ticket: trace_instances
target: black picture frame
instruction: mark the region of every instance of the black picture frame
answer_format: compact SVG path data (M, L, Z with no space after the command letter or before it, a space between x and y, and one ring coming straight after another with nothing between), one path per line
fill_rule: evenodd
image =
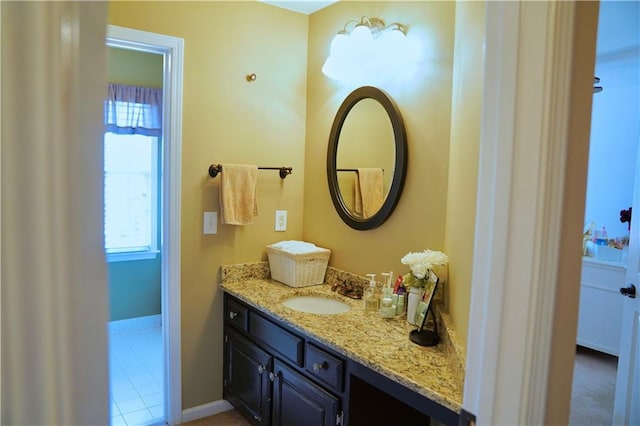
M437 328L437 323L432 305L439 282L439 277L430 271L430 277L435 277L434 281L435 281L433 288L429 294L425 294L423 300L419 304L415 314L415 321L418 325L417 329L411 331L409 337L412 342L421 346L436 346L440 341ZM429 312L433 320L433 329L427 329L428 319Z

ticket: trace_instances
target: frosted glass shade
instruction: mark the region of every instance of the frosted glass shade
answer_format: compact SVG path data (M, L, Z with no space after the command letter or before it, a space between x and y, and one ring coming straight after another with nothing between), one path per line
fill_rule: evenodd
M373 76L379 79L388 79L398 75L399 71L408 68L416 59L417 55L412 44L407 42L404 32L397 28L386 28L373 35L368 25L358 25L350 34L345 31L338 33L331 42L330 53L322 68L322 72L331 79L346 83L354 83L363 82Z

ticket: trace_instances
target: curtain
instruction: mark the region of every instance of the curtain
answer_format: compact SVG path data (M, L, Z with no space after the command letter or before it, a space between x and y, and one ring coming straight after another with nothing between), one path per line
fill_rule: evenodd
M147 136L161 136L162 122L162 89L132 86L120 84L109 83L107 97L104 110L106 131L118 134L139 134Z

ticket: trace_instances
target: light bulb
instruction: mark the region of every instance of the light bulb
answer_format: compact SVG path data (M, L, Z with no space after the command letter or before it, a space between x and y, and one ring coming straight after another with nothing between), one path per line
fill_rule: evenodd
M333 39L330 46L330 55L340 55L344 53L346 45L348 45L349 41L349 36L345 33L341 32L336 34Z
M340 80L342 72L340 61L337 61L334 56L329 56L322 67L322 71L324 75L332 79L336 80Z
M393 29L384 31L375 41L376 49L382 52L386 55L394 56L399 54L405 50L406 40L405 36L403 32L397 29Z
M374 40L370 30L368 26L364 25L359 25L352 31L350 36L352 40L358 44L363 44L365 45L370 43Z

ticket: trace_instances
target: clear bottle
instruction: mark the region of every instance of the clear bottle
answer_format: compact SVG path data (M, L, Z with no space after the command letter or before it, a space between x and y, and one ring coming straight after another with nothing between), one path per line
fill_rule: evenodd
M380 301L377 292L377 288L375 278L375 274L365 274L370 278L369 287L365 291L363 299L364 301L364 307L366 312L377 312L379 308Z
M380 307L379 312L382 317L387 318L391 318L395 316L396 312L397 299L397 295L393 294L391 289L387 288L383 288L382 293L380 300ZM395 297L396 302L394 304L394 295Z
M391 286L391 280L392 272L387 273L383 271L383 282L382 293L380 297L380 307L379 312L382 317L389 318L395 316L396 305L394 302L393 293L393 289Z

